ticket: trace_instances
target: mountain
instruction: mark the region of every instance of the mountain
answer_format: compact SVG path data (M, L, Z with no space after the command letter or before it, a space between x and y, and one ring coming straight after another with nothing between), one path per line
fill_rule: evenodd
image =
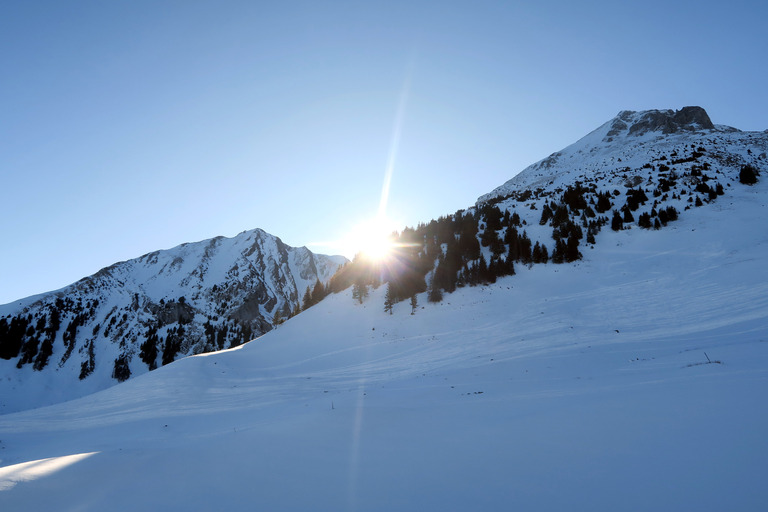
M0 412L55 403L94 392L184 356L234 347L268 332L279 317L288 318L300 308L304 292L318 281L326 282L347 259L314 254L304 247L292 249L276 237L256 228L231 238L219 237L150 253L135 259L115 264L62 289L0 306Z
M608 136L615 119L559 154L548 168L540 161L468 209L404 231L402 249L383 283L360 293L366 274L350 263L328 283L336 292L250 344L182 359L98 393L48 407L0 415L0 504L4 509L111 510L177 509L192 510L510 510L677 511L761 510L768 498L765 484L768 414L761 400L768 390L768 266L766 133L747 133L713 125L685 110L620 113L625 129ZM394 290L425 277L431 289L415 293L415 304L391 299ZM477 271L488 261L487 268L504 261L506 275L476 281ZM559 246L576 242L571 261L554 261ZM552 257L532 259L534 241ZM429 300L437 286L441 300ZM411 262L411 272L397 273Z
M746 163L764 168L768 163L768 132L744 132L731 127L713 124L705 110L700 107L685 107L679 110L624 111L575 143L528 167L504 184L478 199L478 203L485 203L522 190L562 186L582 182L599 181L604 184L624 185L629 180L643 180L635 186L671 172L682 173L684 168L695 173L696 162L699 167L709 166L719 174L728 174L731 179Z

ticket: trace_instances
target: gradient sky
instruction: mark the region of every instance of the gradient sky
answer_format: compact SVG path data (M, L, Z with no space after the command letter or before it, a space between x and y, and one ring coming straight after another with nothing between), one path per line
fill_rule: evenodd
M621 111L703 105L714 122L749 130L768 130L766 6L764 2L602 2L236 1L9 1L0 4L0 303L65 286L112 263L176 245L260 227L294 246L306 245L317 252L338 253L348 250L328 242L343 240L361 220L376 216L388 161L393 171L386 214L399 226L412 225L464 208L532 163L572 143Z

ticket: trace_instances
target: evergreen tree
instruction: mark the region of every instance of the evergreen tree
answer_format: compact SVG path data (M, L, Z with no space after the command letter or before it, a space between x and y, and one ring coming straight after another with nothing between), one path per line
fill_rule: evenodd
M352 293L353 299L357 300L359 304L362 304L368 295L368 290L367 285L363 284L359 281L355 281L353 285Z
M739 179L740 183L750 185L757 183L757 176L759 175L759 171L754 167L750 165L744 165L741 169L739 175Z
M416 310L418 305L417 301L417 297L414 293L411 297L410 303L411 307L411 315L415 315Z
M613 217L611 223L611 229L615 231L618 231L623 229L623 220L621 216L617 210L613 210Z
M311 297L311 301L313 305L318 303L323 300L326 295L326 291L324 286L322 282L318 278L313 288Z
M112 378L116 379L118 382L122 382L130 378L131 373L129 365L128 356L125 354L123 354L114 360L114 366L112 374Z
M157 360L158 350L157 346L158 338L155 328L150 328L147 333L145 341L140 346L140 357L143 362L148 365L149 370L151 371L157 368ZM210 324L209 322L206 326L206 330Z
M38 353L33 365L33 370L39 371L43 369L47 364L49 359L53 352L52 339L47 331L44 335L45 336L42 342Z
M532 245L531 241L528 237L525 230L518 240L519 244L520 261L525 264L528 264L532 262Z
M31 336L34 332L32 325L28 327L26 319L22 317L14 317L9 321L5 318L0 319L0 358L8 360L18 355L23 343L24 336L28 328L32 330Z
M553 227L557 227L569 222L569 218L568 211L567 207L563 205L558 205L555 209L551 224Z
M308 286L304 295L302 303L302 309L306 310L312 306L312 301L311 290L309 286Z
M578 250L579 245L579 241L577 237L572 234L568 239L566 246L565 259L566 262L572 262L581 259L582 255Z
M674 221L678 219L678 211L672 206L668 206L665 210L668 221Z
M541 247L538 241L536 241L532 250L532 259L533 263L540 263L541 261Z
M595 204L595 209L598 213L602 213L606 212L612 208L612 204L608 192L602 192L598 194L598 200L596 206Z
M429 285L427 300L434 303L442 301L443 297L442 291L439 287L435 285L435 281L433 277L430 282L430 287Z
M79 380L83 380L89 376L93 372L95 368L95 352L94 348L93 341L89 341L87 345L88 360L81 362L81 371L79 375Z
M484 209L484 216L486 224L486 230L495 231L501 229L502 225L501 223L503 215L500 209L496 206L492 206Z
M392 288L390 284L388 284L385 296L384 307L384 311L389 313L391 315L393 314L394 296L393 298Z
M651 217L649 213L646 212L641 214L638 221L638 225L642 228L649 229L651 228Z
M548 221L552 218L553 214L553 213L550 207L546 202L542 208L542 212L539 223L541 225L546 225Z
M507 275L515 275L515 270L514 261L508 256L504 263L506 276Z
M551 259L552 263L560 264L565 262L565 258L566 250L566 246L565 242L561 239L557 239L555 243L555 247L552 253Z
M541 253L540 258L540 263L544 263L544 264L548 263L549 259L548 249L547 249L546 245L542 244L540 249Z
M477 269L477 284L486 284L490 282L490 278L489 269L484 256L481 256L478 262Z

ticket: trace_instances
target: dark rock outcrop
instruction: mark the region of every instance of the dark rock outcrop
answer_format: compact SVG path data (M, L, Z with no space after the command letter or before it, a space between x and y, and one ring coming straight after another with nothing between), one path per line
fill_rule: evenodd
M629 127L629 135L634 135L638 136L653 131L657 131L666 134L676 133L680 131L694 131L702 129L714 129L714 126L705 110L697 106L689 106L676 111L670 110L655 110L647 111Z

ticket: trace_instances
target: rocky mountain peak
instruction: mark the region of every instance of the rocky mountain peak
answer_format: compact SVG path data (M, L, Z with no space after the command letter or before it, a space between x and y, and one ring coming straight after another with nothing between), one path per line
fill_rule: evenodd
M665 159L670 167L694 160L707 152L708 165L737 170L746 163L762 169L766 157L760 156L768 152L768 132L744 132L732 127L714 124L705 110L698 106L687 106L678 110L668 109L637 111L625 110L574 143L527 167L505 183L477 199L480 204L513 194L520 190L564 186L576 180L583 181L600 178L614 180L616 185L621 185L630 173L640 174L657 167ZM697 155L691 153L695 146Z
M688 106L678 110L651 110L638 112L632 111L621 111L612 121L605 139L608 143L615 137L622 134L633 136L639 136L651 132L659 132L663 134L670 134L685 131L692 131L715 128L707 113L701 106Z

